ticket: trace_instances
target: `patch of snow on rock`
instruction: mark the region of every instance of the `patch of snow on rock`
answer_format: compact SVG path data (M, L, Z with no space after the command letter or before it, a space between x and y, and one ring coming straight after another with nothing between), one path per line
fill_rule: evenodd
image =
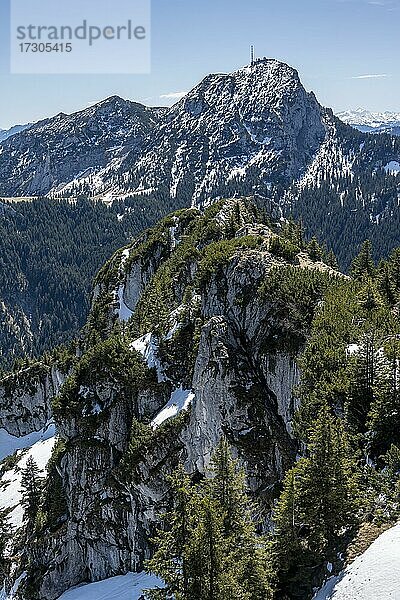
M384 168L386 172L387 173L396 174L400 172L400 163L396 161L390 161Z
M158 384L166 380L162 367L157 355L158 349L157 339L155 337L152 333L149 333L136 340L131 344L131 348L135 350L141 354L147 363L149 368L155 368L157 372Z
M347 355L351 356L358 353L360 349L360 346L357 344L351 344L347 347L346 351Z
M42 442L54 437L55 433L55 425L50 423L47 427L37 432L34 432L21 437L17 437L10 434L4 429L0 429L0 461L13 454L18 450L23 450L31 447L38 442L42 441Z
M9 593L10 594L6 594L5 587L0 591L0 600L15 600L19 587L21 583L25 578L27 574L26 572L23 572L14 583L14 584Z
M153 420L150 425L154 428L156 428L167 420L178 415L183 410L187 410L194 399L195 395L191 390L185 390L181 387L172 392L170 399L168 402Z
M319 592L314 596L313 600L400 600L400 523L385 532L360 556L338 576L330 578Z
M124 293L124 285L120 285L118 291L118 298L119 304L118 313L118 317L120 321L128 321L132 315L133 313L126 305L123 297Z

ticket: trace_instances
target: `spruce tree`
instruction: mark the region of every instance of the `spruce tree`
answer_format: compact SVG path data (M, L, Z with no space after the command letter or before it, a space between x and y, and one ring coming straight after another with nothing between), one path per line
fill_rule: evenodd
M29 457L27 461L26 466L22 471L21 482L21 488L22 496L21 503L24 509L24 519L26 527L27 537L33 533L35 526L35 521L40 507L41 495L43 487L43 479L40 475L40 471L36 463L32 457Z
M187 600L228 600L233 597L240 598L240 594L234 595L237 588L236 578L232 574L232 564L227 540L224 535L224 520L225 515L221 510L220 504L209 496L205 496L200 501L196 508L198 516L197 522L191 534L187 550L190 576L188 590Z
M400 433L399 429L400 415L400 370L399 366L400 356L400 341L394 336L384 345L384 356L381 349L379 356L380 360L380 364L373 382L373 396L368 417L368 450L373 456L378 457L386 452L392 445L396 445L400 446Z
M12 526L10 524L7 510L0 510L0 583L3 583L8 574L9 564L9 560L6 554L8 544L12 536L13 530Z
M317 240L315 236L310 240L310 241L307 246L307 251L310 258L313 262L317 262L321 260L323 255L323 251Z
M350 272L351 276L356 279L361 280L367 277L373 277L375 272L375 264L372 255L372 244L370 240L367 240L362 244L360 252L356 258L352 262Z
M332 269L339 270L339 265L336 257L332 249L327 253L327 254L325 258L324 259L325 264L326 264L332 268Z
M212 459L211 477L194 487L181 466L171 479L174 507L165 517L163 527L159 529L155 541L156 549L153 557L147 564L147 570L156 574L166 582L165 589L149 590L146 594L150 600L168 600L172 597L177 600L268 600L272 598L265 540L256 535L252 515L251 505L246 496L244 473L233 459L227 441L222 439Z
M295 596L310 593L317 568L327 560L334 562L345 532L354 526L356 519L358 492L355 475L356 471L356 464L350 453L350 447L341 421L331 415L327 405L324 405L311 429L310 440L306 457L300 459L295 466L286 476L283 490L275 512L275 531L273 549L275 563L278 573L278 588Z
M179 467L170 479L171 489L174 501L173 509L165 515L163 527L159 529L153 541L156 549L152 559L148 561L146 566L147 570L162 578L167 586L162 590L149 590L146 595L150 600L167 599L173 595L176 600L187 600L189 596L189 572L190 568L188 563L187 550L194 525L194 520L199 502L195 492L192 488L190 480L183 467Z
M265 540L256 535L253 515L255 508L250 501L246 491L246 483L244 470L238 467L238 461L233 459L227 440L223 436L212 457L211 466L212 478L210 484L211 495L220 505L224 518L224 535L235 564L237 581L246 592L251 594L251 598L256 597L262 599L269 598L271 593L269 565Z

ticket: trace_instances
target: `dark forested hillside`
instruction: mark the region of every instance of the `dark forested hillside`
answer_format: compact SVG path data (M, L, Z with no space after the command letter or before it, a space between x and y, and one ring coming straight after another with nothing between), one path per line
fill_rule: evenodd
M346 271L352 259L365 239L372 239L375 259L387 256L393 249L399 245L400 213L398 200L400 179L397 162L387 162L389 154L397 155L400 151L400 140L389 135L365 135L337 121L336 128L337 145L343 148L343 153L338 153L332 148L326 147L317 158L312 177L294 184L287 194L283 209L285 213L291 212L294 218L302 221L309 235L315 235L329 247L334 249L341 268ZM354 149L361 148L363 160Z
M54 201L46 199L1 204L0 227L0 344L1 350L0 365L9 366L16 357L24 355L37 355L73 337L84 323L88 309L91 284L95 272L115 250L169 211L171 207L146 201L117 203L108 206L101 202L94 202L81 199L77 201Z

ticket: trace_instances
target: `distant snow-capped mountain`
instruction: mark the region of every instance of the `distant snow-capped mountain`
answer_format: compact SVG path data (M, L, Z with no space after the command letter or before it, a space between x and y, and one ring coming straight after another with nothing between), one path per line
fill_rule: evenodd
M0 129L0 143L13 136L16 134L21 132L27 129L32 126L32 122L28 124L22 125L16 125L6 130Z
M395 135L400 135L400 112L396 113L387 111L383 112L373 112L361 108L354 110L350 110L337 113L337 117L346 123L354 127L363 132L372 133L387 133Z

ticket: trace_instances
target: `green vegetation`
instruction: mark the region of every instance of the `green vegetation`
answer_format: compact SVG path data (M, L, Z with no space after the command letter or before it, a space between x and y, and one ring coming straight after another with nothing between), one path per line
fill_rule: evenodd
M155 202L150 199L127 200L109 205L80 198L76 201L40 199L15 203L2 202L0 226L0 317L1 364L8 369L16 358L27 355L36 357L60 344L73 339L86 320L93 278L96 272L112 253L124 246L135 236L156 222L168 212L183 205ZM117 215L125 215L121 220Z
M311 329L301 358L302 380L297 391L301 404L294 421L296 435L304 455L285 476L283 490L275 511L275 539L273 543L277 572L278 597L287 593L290 598L310 598L312 589L327 575L326 561L330 561L338 571L343 566L338 557L345 549L362 523L373 522L377 527L395 522L400 512L400 438L398 424L400 416L400 398L398 368L400 357L400 327L397 310L400 294L397 283L398 251L375 267L371 244L366 242L351 266L354 279L340 279L325 288L323 299L311 322Z
M269 247L269 251L273 254L286 260L292 262L296 259L297 256L300 251L300 247L289 240L278 236L274 236L271 240Z
M160 528L154 542L156 548L153 558L147 563L147 569L161 577L166 583L165 589L149 590L145 596L151 600L161 600L173 597L177 600L253 600L268 600L272 598L272 589L270 585L266 541L256 535L252 517L253 508L246 495L244 474L232 458L227 442L223 439L215 452L212 461L211 478L194 486L182 468L178 469L171 478L174 503L171 511L164 516L164 526Z
M269 351L274 348L297 352L305 342L309 333L317 304L323 299L325 294L330 287L337 285L337 281L330 273L316 269L305 269L294 266L273 267L258 291L261 301L271 305L270 314L272 321L270 327L270 334L265 343L265 350Z
M140 355L129 348L129 343L120 336L114 336L103 342L98 343L87 351L83 356L72 373L67 379L60 393L54 400L53 409L56 416L69 416L73 414L85 418L89 422L96 422L98 411L102 418L103 403L96 390L100 390L103 383L111 382L114 392L112 401L130 400L130 404L134 407L137 390L147 382L151 385L154 381L153 375L148 369Z

